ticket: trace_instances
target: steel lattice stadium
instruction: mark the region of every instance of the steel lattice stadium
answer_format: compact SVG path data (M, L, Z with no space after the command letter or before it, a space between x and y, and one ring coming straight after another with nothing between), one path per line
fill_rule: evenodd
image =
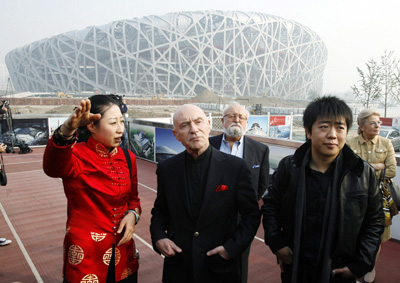
M77 93L99 91L104 93L111 92L132 95L150 95L161 94L169 96L194 96L206 88L219 95L236 96L266 96L303 99L313 92L318 94L322 93L323 72L327 61L327 51L324 43L316 33L299 23L274 16L260 13L248 13L236 11L199 11L195 12L183 12L117 21L101 26L93 26L77 31L68 32L38 41L10 51L6 57L6 62L15 91L48 92L59 91Z

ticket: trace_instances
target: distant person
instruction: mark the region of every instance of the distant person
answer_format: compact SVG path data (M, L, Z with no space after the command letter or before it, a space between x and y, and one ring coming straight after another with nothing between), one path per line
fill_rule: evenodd
M11 243L12 241L13 240L9 240L5 238L0 237L0 246L5 246ZM6 151L7 145L3 144L5 143L0 143L0 153L5 153ZM0 169L1 171L1 166Z
M282 159L272 178L272 186L264 199L264 204L262 208L265 234L265 242L276 256L280 265L282 282L299 283L315 283L356 282L356 277L361 277L373 268L383 228L382 196L377 187L374 169L365 161L359 157L345 144L348 131L352 124L352 112L345 102L335 97L328 96L315 99L307 107L303 116L303 120L307 141L291 155Z
M269 183L269 150L268 146L245 136L249 115L249 113L245 107L236 102L228 104L224 109L222 121L224 128L224 133L220 135L211 137L209 138L210 144L221 151L244 159L249 167L251 173L253 188L259 200L266 191ZM242 283L247 282L248 272L248 262L250 250L250 245L242 255L242 260L241 264L242 272Z
M157 195L153 208L150 228L154 250L165 256L162 281L170 283L239 283L241 279L240 268L240 256L249 245L256 234L260 221L260 214L256 194L251 185L251 175L244 160L221 152L209 145L210 122L203 111L195 105L186 104L178 108L173 117L173 132L176 138L187 150L158 164L156 173L158 186ZM238 212L242 215L238 224Z
M376 172L377 181L380 177L381 171L385 169L385 181L386 183L388 178L394 178L396 175L397 165L394 148L389 139L379 136L381 123L380 119L380 115L375 109L364 109L359 113L357 121L359 126L358 131L359 135L348 141L348 145L352 148L357 155L368 162L373 166ZM385 200L383 203L384 207L388 213L385 223L385 229L381 238L382 244L391 238L390 229L392 215L390 215L390 205L395 205L393 201L389 202L390 197L390 192L383 186L383 193ZM364 276L364 282L374 282L376 272L375 268L370 272ZM377 257L378 257L380 249L379 249Z
M121 108L121 112L123 115L127 113L128 109L126 102L126 99L123 97L121 97L122 101L120 108Z
M12 150L7 150L7 145L3 143L0 143L0 154L5 153L10 153L11 151ZM4 168L4 164L1 164L1 162L0 163L0 165L3 165L1 166L0 167L0 173L2 173L4 172L1 172L2 168L3 166ZM5 184L1 183L2 186L6 185L6 181L5 182ZM1 161L3 161L3 160L1 155L1 159L0 161ZM3 179L3 176L0 177ZM6 177L5 179L6 180Z
M64 282L137 282L138 258L133 237L135 226L140 219L141 208L137 189L138 181L135 155L129 151L124 152L119 146L124 128L124 119L119 107L119 102L109 95L95 95L86 100L83 100L70 117L55 131L44 152L43 163L44 172L51 177L62 178L64 189L68 202L68 214L64 244ZM77 128L80 128L79 141L77 144Z
M2 100L2 102L0 106L0 115L6 114L9 111L6 109L9 109L9 101L7 100Z

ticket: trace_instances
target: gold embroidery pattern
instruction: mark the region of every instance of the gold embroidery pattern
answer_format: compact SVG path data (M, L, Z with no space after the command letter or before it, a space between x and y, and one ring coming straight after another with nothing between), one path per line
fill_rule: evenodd
M104 264L109 265L112 255L112 248L111 248L107 250L103 256L103 260ZM115 250L115 265L117 265L119 263L121 256L120 250L117 247Z
M115 265L116 265L120 262L121 256L120 250L117 248L115 250Z
M131 269L129 268L125 268L127 269L124 269L123 273L122 271L121 280L122 280L133 274Z
M80 246L76 245L71 245L69 248L68 253L68 257L69 263L73 265L77 265L81 263L84 257L84 252L82 248Z
M71 228L69 225L66 229L66 234L68 234Z
M91 232L91 237L95 242L99 242L105 239L105 238L107 234L105 233L101 233Z
M80 283L99 283L99 281L98 277L94 274L89 274L85 275L82 279Z
M105 157L112 157L117 154L118 150L118 148L117 147L113 149L109 154L107 150L102 144L98 143L96 145L96 152L100 155L98 156Z
M115 156L117 154L118 150L118 148L114 148L109 154L110 154L110 157Z

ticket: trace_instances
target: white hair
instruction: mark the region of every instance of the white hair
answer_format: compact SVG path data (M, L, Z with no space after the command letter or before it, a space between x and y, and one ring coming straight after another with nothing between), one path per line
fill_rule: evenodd
M248 118L249 116L249 111L245 108L246 107L242 105L237 102L231 102L229 103L225 106L223 110L222 115L225 116L227 110L231 107L237 105L243 107L246 112Z
M357 120L359 127L357 131L359 135L360 133L361 135L362 131L360 127L361 126L363 126L365 124L369 117L374 115L380 117L380 113L376 111L377 110L370 108L366 108L368 109L363 109L359 114Z

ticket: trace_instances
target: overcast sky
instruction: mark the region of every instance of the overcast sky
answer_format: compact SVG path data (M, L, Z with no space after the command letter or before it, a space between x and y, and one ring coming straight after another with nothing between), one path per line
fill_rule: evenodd
M72 30L79 30L91 25L103 25L115 20L128 19L150 15L160 15L171 12L202 10L238 10L246 12L259 12L278 16L295 21L310 28L318 34L326 44L328 51L328 60L324 75L324 93L346 92L359 78L355 67L364 68L366 62L372 59L379 61L385 50L394 51L395 58L400 58L400 1L394 0L345 0L203 0L198 1L190 0L15 0L0 0L0 64L4 64L5 55L11 50L41 39Z

